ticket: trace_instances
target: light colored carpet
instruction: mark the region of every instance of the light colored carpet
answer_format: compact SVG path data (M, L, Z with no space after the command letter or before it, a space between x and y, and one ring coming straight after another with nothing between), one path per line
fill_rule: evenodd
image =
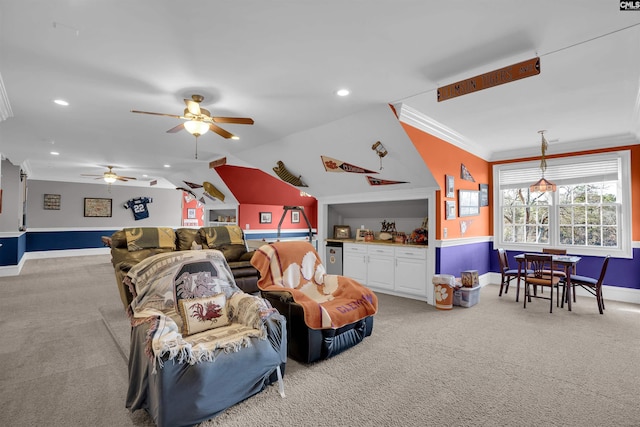
M274 385L200 426L395 426L640 426L640 306L607 301L605 315L599 315L594 299L580 296L572 312L558 308L550 315L547 301L534 300L525 310L515 300L514 290L499 299L497 286L489 285L482 289L478 305L444 312L417 301L379 294L380 309L375 319L373 335L353 348L333 358L307 366L290 360L284 377L286 398L281 398ZM150 426L152 422L144 410L130 414L125 407L129 326L117 292L108 256L28 261L19 277L0 279L0 327L4 343L0 348L0 362L4 368L0 374L0 426Z

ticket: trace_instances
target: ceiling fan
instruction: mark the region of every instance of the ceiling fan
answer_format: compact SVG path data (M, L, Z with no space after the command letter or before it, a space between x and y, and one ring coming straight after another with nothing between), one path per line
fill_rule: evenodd
M204 100L203 96L195 94L189 99L184 99L186 106L183 115L179 115L133 110L130 112L171 117L186 120L186 122L180 124L168 130L167 133L175 133L185 128L191 134L197 137L202 135L210 130L225 138L239 139L238 137L215 124L216 123L246 124L250 125L254 123L253 119L249 118L233 117L218 117L212 116L208 110L200 107L200 103Z
M132 177L120 176L113 172L113 166L108 166L108 171L103 173L102 175L82 174L82 176L98 177L94 179L102 179L109 184L113 183L117 180L125 182L129 180L136 180L136 178Z

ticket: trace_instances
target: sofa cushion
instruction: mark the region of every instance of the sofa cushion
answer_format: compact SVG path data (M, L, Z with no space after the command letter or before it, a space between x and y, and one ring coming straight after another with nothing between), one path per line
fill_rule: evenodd
M129 252L152 248L158 248L174 250L176 249L176 237L175 232L172 228L164 227L146 227L142 228L125 228L125 233L127 241L127 245Z
M224 255L227 262L233 262L240 261L240 258L246 253L246 249L243 245L239 245L223 245L216 248L216 249L221 251Z
M192 250L192 245L195 240L198 233L198 229L190 228L179 228L176 230L177 242L177 250L181 251L186 250ZM201 244L198 241L197 244Z
M182 334L186 336L227 325L229 322L226 305L226 297L224 292L210 297L183 299L179 299L180 315L183 323L182 330Z
M244 238L242 230L239 226L235 225L230 226L203 227L198 230L198 234L203 245L210 249L217 249L224 245L240 245L244 246Z

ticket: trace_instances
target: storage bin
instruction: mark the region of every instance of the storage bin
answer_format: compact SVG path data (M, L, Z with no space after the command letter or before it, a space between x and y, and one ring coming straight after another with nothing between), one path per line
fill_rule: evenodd
M476 286L472 288L467 288L463 287L458 289L454 292L453 299L453 305L465 307L471 307L479 302L480 286Z

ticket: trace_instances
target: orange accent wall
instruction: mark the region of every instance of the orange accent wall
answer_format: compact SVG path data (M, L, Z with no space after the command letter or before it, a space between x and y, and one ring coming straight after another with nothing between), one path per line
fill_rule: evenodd
M447 227L447 239L466 237L491 236L490 226L492 205L490 166L488 162L456 146L405 123L401 123L404 129L433 175L441 189L446 189L445 176L449 175L454 176L455 198L445 198L442 190L436 192L436 239L443 240L443 229ZM457 193L458 189L471 190L479 190L479 184L489 184L489 206L481 207L479 216L458 217ZM446 220L445 205L446 200L456 201L456 219ZM461 179L461 164L464 164L476 182ZM472 221L466 232L462 237L459 224L463 221Z
M184 226L197 226L202 227L204 224L204 205L196 199L195 199L187 193L183 191L182 206L182 219L181 224ZM189 209L195 210L195 217L189 219Z
M634 145L630 146L623 146L576 152L553 155L547 155L546 158L558 158L600 153L629 150L631 153L631 188L632 236L632 241L640 241L640 206L640 145ZM511 163L523 161L537 160L541 157L528 157L505 161L493 162L490 165L490 179L493 183L492 169L493 165ZM490 225L492 235L493 233L493 223L491 220Z

